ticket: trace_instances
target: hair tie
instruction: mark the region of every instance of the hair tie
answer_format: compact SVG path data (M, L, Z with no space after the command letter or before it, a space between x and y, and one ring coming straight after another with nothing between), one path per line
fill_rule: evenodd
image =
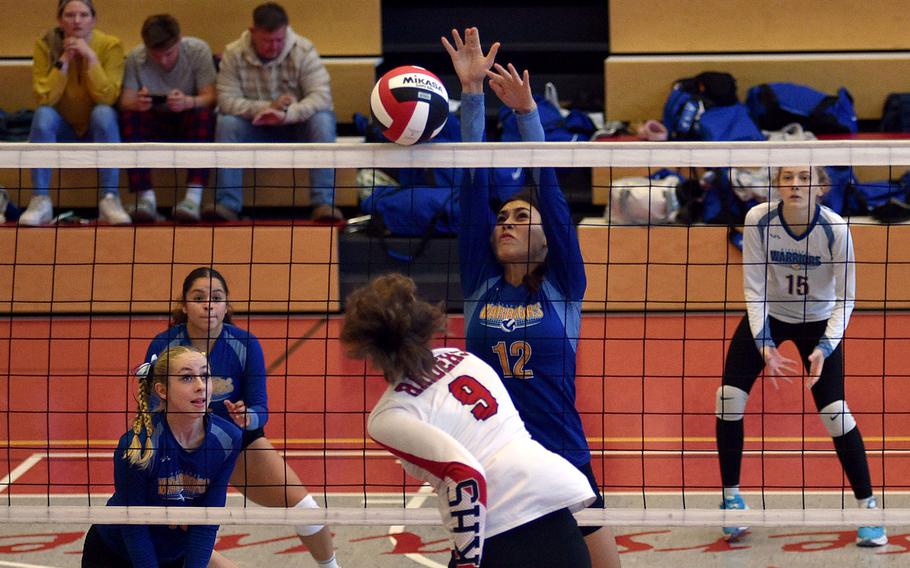
M153 372L154 366L158 358L157 354L152 356L149 361L141 364L135 368L134 373L136 376L142 379L147 379L151 376Z

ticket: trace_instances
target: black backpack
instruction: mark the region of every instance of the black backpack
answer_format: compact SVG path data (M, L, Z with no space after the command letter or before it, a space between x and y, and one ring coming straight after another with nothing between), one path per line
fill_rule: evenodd
M887 96L884 105L880 128L880 132L910 132L910 93L892 93Z

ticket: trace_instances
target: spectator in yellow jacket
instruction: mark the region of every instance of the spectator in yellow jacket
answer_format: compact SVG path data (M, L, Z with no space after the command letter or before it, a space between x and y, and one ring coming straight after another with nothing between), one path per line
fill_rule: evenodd
M58 0L57 25L36 41L33 59L33 87L38 103L29 138L29 142L71 142L75 141L120 142L116 110L112 107L119 97L123 73L124 55L120 39L94 29L96 14L92 0ZM48 193L52 171L46 168L34 168L32 172L33 191L28 207L20 218L20 225L41 225L50 223L53 217L52 205ZM101 169L99 177L99 220L114 224L130 223L130 218L122 207L119 196L119 169Z

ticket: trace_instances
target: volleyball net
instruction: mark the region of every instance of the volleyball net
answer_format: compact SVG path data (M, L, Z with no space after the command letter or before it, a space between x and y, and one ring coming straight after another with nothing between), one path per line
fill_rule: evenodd
M273 217L228 224L107 226L95 224L35 228L0 226L0 380L0 523L41 523L439 525L441 520L425 487L405 475L394 458L366 437L366 417L386 384L360 362L347 360L338 339L345 292L352 282L392 269L411 274L437 270L450 306L458 268L449 237L445 255L430 247L417 259L390 258L379 238L335 225L275 221ZM654 180L625 185L646 188L645 222L619 222L615 210L584 218L578 226L588 285L578 346L577 402L592 452L592 465L608 508L578 512L579 523L633 526L763 526L910 525L910 366L905 355L910 344L910 226L848 217L856 248L857 306L845 338L847 398L864 436L874 489L882 510L859 510L801 376L777 390L760 378L747 406L742 488L751 510L720 511L720 484L714 438L715 400L729 340L744 311L741 252L731 242L728 224L655 224L650 208L665 205L649 196L666 189ZM236 324L257 334L265 350L270 404L266 433L324 508L317 510L268 508L230 501L228 508L127 508L103 506L112 489L112 453L135 415L133 367L142 361L151 339L166 328L184 276L196 266L214 266L227 276ZM0 168L27 190L28 167L74 170L147 167L160 169L179 186L179 169L240 167L252 169L254 182L270 171L320 167L369 173L359 179L378 180L377 170L558 167L566 171L593 170L592 199L602 213L625 176L645 177L667 167L686 177L741 168L759 172L792 165L852 167L861 179L897 179L910 165L910 141L826 141L741 143L615 143L433 144L407 148L386 144L285 145L165 144L8 144L0 146ZM464 346L463 320L452 310L445 345ZM765 181L751 187L773 195L772 183ZM307 194L296 182L277 190ZM345 247L352 234L360 240L360 248ZM57 189L54 198L63 203L68 189Z

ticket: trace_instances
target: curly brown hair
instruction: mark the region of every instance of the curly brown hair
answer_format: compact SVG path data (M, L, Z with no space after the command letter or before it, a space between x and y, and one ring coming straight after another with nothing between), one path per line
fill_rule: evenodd
M396 273L376 277L368 284L352 292L346 299L345 315L340 337L353 358L370 360L384 375L387 381L393 384L404 378L424 376L432 370L435 361L429 344L434 335L445 330L445 314L441 308L418 299L416 295L417 288L412 278Z

